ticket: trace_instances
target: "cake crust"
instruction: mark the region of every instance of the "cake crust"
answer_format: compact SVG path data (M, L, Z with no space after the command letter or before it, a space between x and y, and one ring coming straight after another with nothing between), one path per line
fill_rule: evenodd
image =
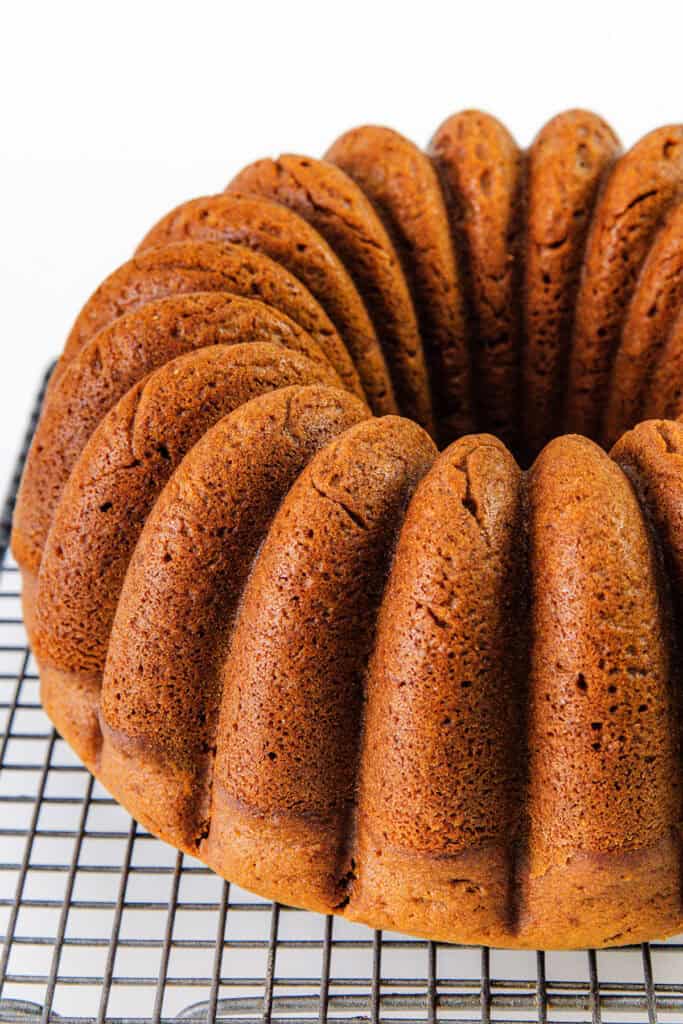
M683 413L683 309L680 309L663 344L662 350L646 390L644 402L644 418L649 419L663 416L677 420Z
M188 241L170 244L141 253L114 271L90 297L77 317L50 382L53 387L69 361L94 334L120 316L158 298L190 292L219 291L259 300L283 312L302 327L325 350L328 338L334 338L336 329L325 312L302 283L279 264L262 254L238 245Z
M359 185L374 205L390 234L411 289L430 372L430 384L435 397L435 413L439 427L439 441L443 446L474 427L472 402L469 342L461 274L450 234L445 204L435 171L427 155L400 133L378 126L365 126L346 133L334 142L326 154L326 159L338 166Z
M412 301L404 275L388 234L363 191L342 171L331 163L285 153L276 160L262 159L243 169L228 186L229 191L264 195L283 204L311 223L329 243L348 268L365 303L376 330L384 345L401 413L415 420L433 435L434 427L432 406L422 342Z
M527 229L524 262L524 349L522 361L523 416L523 442L530 462L560 429L576 294L578 289L587 233L600 187L620 150L619 142L609 126L594 113L571 109L548 122L534 140L529 152Z
M104 676L101 713L104 737L100 771L130 801L125 782L118 777L122 762L136 763L140 779L135 791L135 812L144 822L162 813L155 795L166 779L164 806L164 836L184 849L200 852L209 830L213 767L223 680L222 671L241 597L254 560L279 505L314 453L346 428L370 415L366 407L348 393L318 386L279 389L243 405L205 434L164 490L143 530L119 601ZM126 757L129 748L139 753L135 758Z
M435 934L458 930L463 942L475 935L492 937L506 931L514 889L515 845L520 827L523 733L519 707L526 666L526 596L524 592L525 530L521 472L503 444L490 435L461 438L442 453L417 490L402 529L378 623L378 634L367 682L368 709L364 726L356 832L356 878L351 885L350 914L360 919L374 917L384 905L394 927L411 929L418 918Z
M481 111L467 110L447 118L431 139L428 149L441 180L449 212L451 230L462 255L470 312L475 390L480 428L496 434L508 445L514 446L519 438L515 415L519 399L519 355L521 344L521 304L519 300L519 255L522 235L525 159L512 136L497 119Z
M683 126L673 125L655 130L644 137L616 162L602 192L589 233L581 285L577 298L567 395L565 429L593 437L598 434L604 408L609 377L627 310L641 268L662 215L681 196L683 187Z
M125 393L147 374L179 356L212 345L261 343L275 344L300 353L320 367L323 380L329 364L323 349L297 324L281 312L254 299L246 299L221 292L200 292L157 299L129 312L102 328L71 360L58 381L49 390L24 471L13 522L13 546L25 570L37 574L50 524L64 487L81 451L105 415ZM326 381L333 384L337 378L328 374Z
M365 307L345 267L321 235L306 221L288 208L263 197L224 193L191 200L174 209L153 227L138 248L140 253L149 248L185 240L224 242L240 244L263 253L283 266L301 281L329 314L345 344L331 361L350 390L358 393L359 378L372 410L378 415L397 412L397 408L384 355Z
M683 304L683 202L675 205L668 211L643 264L626 316L614 362L602 438L605 448L613 445L629 426L633 425L641 416L644 396L649 393L651 414L666 415L666 408L657 386L650 391L650 379ZM681 379L667 367L667 378L676 381Z
M297 901L304 892L321 908L341 906L348 900L354 864L350 836L359 770L359 739L364 703L364 676L374 639L374 626L396 537L406 503L437 453L432 442L418 426L397 416L364 421L346 431L315 456L287 496L272 525L245 590L223 674L224 697L216 741L212 815L205 856L223 865L225 873L252 888L265 861L270 865L269 877L286 902ZM261 822L278 820L279 838L274 847ZM280 868L282 846L295 851Z
M79 458L57 509L40 568L32 642L42 670L43 699L67 734L69 718L83 691L97 696L109 647L110 635L128 565L145 522L167 481L188 451L215 422L257 396L318 381L335 384L335 376L298 355L267 343L238 346L212 346L177 358L131 388L103 420ZM86 736L68 737L84 759L91 764L99 739L94 705L89 716L93 730Z

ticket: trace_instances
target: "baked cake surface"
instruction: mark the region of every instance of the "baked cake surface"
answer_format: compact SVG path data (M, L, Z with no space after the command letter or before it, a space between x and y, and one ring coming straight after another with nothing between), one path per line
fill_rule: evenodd
M442 123L425 152L392 129L365 125L341 135L322 160L290 155L250 163L222 193L181 203L148 232L133 258L109 276L82 307L53 374L18 496L11 543L21 569L26 626L40 669L42 703L62 735L116 798L151 831L243 887L282 902L439 940L527 948L599 947L644 941L683 931L683 712L680 638L683 621L683 287L683 127L657 128L624 154L612 129L594 113L574 109L551 119L525 151L498 120L477 110L457 113Z

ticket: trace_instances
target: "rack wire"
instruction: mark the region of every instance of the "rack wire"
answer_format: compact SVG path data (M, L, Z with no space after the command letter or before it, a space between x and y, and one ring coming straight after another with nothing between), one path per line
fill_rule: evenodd
M10 523L20 474L40 406L44 383L24 440L0 524L0 1022L18 1024L219 1022L223 1024L367 1021L388 1024L450 1021L517 1024L683 1021L683 940L617 950L543 954L449 946L371 930L348 922L287 908L255 897L220 879L198 862L153 838L131 820L80 764L49 723L40 706L37 674L21 622L18 572L8 552Z

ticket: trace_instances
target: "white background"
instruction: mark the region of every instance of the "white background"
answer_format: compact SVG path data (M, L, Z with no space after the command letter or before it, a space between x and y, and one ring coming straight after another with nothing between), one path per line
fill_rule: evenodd
M77 310L101 279L126 258L151 224L170 207L191 196L220 190L241 164L283 150L320 154L343 129L365 122L388 123L423 145L444 117L464 107L479 106L501 117L524 145L548 117L569 106L587 106L603 114L628 145L648 129L683 117L683 4L676 2L604 3L445 2L337 3L232 3L56 2L41 4L0 0L0 226L0 326L3 349L0 396L0 485L3 489L40 372L60 348Z

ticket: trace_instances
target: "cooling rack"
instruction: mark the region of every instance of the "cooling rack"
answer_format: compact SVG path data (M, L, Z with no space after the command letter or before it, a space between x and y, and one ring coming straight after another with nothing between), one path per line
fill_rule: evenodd
M367 1022L563 1022L683 1022L683 940L608 951L571 953L524 953L430 943L284 907L254 897L218 878L202 865L156 840L125 814L74 757L41 711L36 670L21 623L18 574L7 548L15 495L26 452L40 407L42 389L26 434L0 524L0 1021L4 1024L190 1022Z

